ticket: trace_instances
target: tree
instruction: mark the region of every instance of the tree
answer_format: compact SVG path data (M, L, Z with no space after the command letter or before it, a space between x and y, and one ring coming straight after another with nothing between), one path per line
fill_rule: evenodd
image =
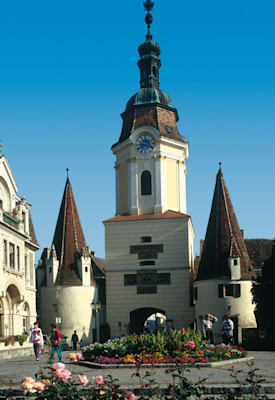
M265 329L267 336L272 337L275 341L275 320L274 316L275 296L275 239L274 242L271 257L265 261L262 271L262 276L259 277L253 284L252 292L253 296L253 301L256 305L256 309L255 311L258 324L259 327Z

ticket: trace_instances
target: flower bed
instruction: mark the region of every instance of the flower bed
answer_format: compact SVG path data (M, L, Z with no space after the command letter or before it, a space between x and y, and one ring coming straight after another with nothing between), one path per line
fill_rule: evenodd
M103 344L96 343L83 349L83 356L85 360L101 364L144 364L175 363L175 362L192 364L199 363L207 363L211 362L229 360L245 357L246 351L236 346L216 345L207 345L199 333L190 329L174 330L166 329L156 334L142 334L138 335L134 334L124 338L111 340Z

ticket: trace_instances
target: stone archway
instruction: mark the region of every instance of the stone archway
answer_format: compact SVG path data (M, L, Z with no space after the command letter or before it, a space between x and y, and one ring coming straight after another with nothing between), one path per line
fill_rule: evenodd
M14 335L15 333L15 322L17 307L22 301L22 297L18 289L15 284L10 284L7 289L6 292L6 300L7 310L5 306L5 324L6 336L9 335Z
M163 310L155 308L149 307L143 307L145 308L140 308L132 311L131 313L130 311L130 333L139 333L143 332L143 329L145 321L153 314L159 313L165 315L166 317L166 312Z

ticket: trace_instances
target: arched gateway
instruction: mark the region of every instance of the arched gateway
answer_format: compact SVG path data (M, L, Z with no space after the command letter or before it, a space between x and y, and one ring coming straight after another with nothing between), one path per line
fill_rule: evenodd
M140 308L132 311L131 313L130 311L130 333L140 333L143 331L144 325L146 321L152 314L156 314L159 313L165 315L167 313L163 310L155 308L153 308L147 307L149 308L143 307L145 308Z

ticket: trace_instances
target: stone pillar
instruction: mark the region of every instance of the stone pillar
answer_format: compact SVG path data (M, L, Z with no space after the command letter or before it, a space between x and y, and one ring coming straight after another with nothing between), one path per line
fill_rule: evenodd
M128 189L128 204L129 210L131 215L138 215L139 211L138 202L138 189L137 191L138 183L136 158L132 158L128 160L128 184L129 182Z
M179 183L178 181L179 199L179 212L186 214L187 213L186 200L186 178L185 176L186 172L185 165L184 161L178 161L178 177Z
M165 159L166 157L159 156L155 156L155 184L156 202L154 208L154 213L156 214L163 213L166 209L167 205L166 184L166 168Z

